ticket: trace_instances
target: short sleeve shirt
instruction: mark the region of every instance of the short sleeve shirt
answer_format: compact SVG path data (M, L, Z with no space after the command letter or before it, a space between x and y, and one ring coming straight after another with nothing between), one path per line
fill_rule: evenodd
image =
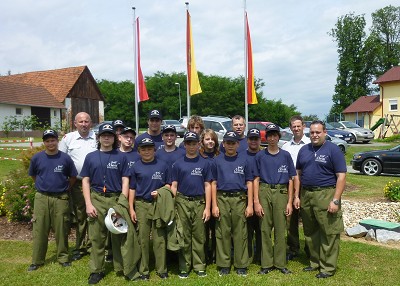
M260 182L271 184L286 184L289 182L290 178L296 176L296 171L291 157L289 152L280 149L277 154L270 154L267 149L257 152L255 159L256 167L254 170L254 175L260 177Z
M178 159L184 156L185 156L185 149L184 149L177 147L176 147L174 151L168 152L163 148L157 150L155 156L158 159L162 160L167 163L169 167L172 167L172 164Z

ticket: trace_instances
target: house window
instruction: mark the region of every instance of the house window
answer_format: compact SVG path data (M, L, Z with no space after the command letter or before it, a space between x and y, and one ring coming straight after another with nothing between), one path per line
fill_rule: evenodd
M16 115L22 115L22 108L16 108Z
M389 111L397 111L398 109L398 103L397 99L389 99Z
M55 110L53 110L53 116L56 117L57 115L57 111Z

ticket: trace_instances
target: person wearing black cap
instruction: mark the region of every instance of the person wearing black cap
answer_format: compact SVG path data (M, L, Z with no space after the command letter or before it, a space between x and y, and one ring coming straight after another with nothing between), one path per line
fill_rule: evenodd
M198 152L199 148L199 138L198 134L189 131L184 136L184 144L186 152L185 156L179 159L173 164L171 178L172 183L171 188L176 197L176 206L178 214L180 218L183 230L184 246L179 253L179 278L187 278L192 268L200 278L206 276L205 236L205 228L204 224L209 220L210 216L211 194L211 182L213 178L211 171L211 167L210 160L201 157Z
M163 145L163 141L161 131L162 116L161 111L153 109L155 110L151 110L148 114L148 130L144 133L140 134L136 139L136 145L144 138L150 138L155 144L156 150L160 149Z
M225 147L225 154L222 154L214 159L216 173L216 184L213 184L212 193L212 213L216 219L216 263L219 268L219 276L230 274L231 262L231 236L233 240L234 252L233 263L239 276L246 276L249 263L247 235L247 227L246 218L253 215L253 190L252 182L254 178L251 166L246 156L239 155L237 151L239 147L239 137L237 133L232 130L225 133L223 139L223 143Z
M246 138L245 133L246 126L244 117L240 115L234 115L232 119L232 131L233 131L238 134L238 138L239 146L237 152L239 153L244 152L246 151L248 146ZM225 152L225 147L222 143L219 150L223 153Z
M133 145L135 141L136 133L131 127L125 127L120 133L118 137L119 138L120 146L118 150L126 155L128 160L128 164L129 168L133 166L133 165L136 161L140 160L140 155L133 149Z
M33 246L32 263L27 271L34 271L44 264L48 243L48 236L51 228L54 230L56 239L57 259L60 264L64 267L71 266L68 250L69 216L69 192L76 179L77 171L73 161L67 154L58 150L58 136L55 130L45 130L42 137L45 150L36 154L32 157L29 169L29 174L33 179L35 183L35 187L37 191L35 195L35 206L33 216Z
M115 133L117 136L120 135L124 128L126 127L123 121L119 119L118 120L114 120L112 123L112 125L114 129Z
M261 257L261 270L257 273L262 274L266 274L277 268L282 274L289 274L292 272L287 269L286 250L286 242L285 237L287 216L291 216L293 199L293 180L296 175L296 171L291 157L289 152L282 150L277 146L281 135L279 127L272 123L266 126L266 136L268 147L264 150L257 153L255 157L256 166L255 170L254 191L254 209L260 220L260 225L262 242ZM272 241L272 229L274 232L274 244Z
M176 129L174 125L167 125L163 128L162 135L162 136L164 144L163 148L157 150L155 156L159 159L165 161L168 165L170 168L174 162L179 158L183 157L185 154L185 150L182 148L178 148L175 144L177 137Z
M155 158L155 144L151 138L143 138L138 143L138 151L141 158L131 168L129 203L130 207L130 213L132 221L138 224L139 234L139 239L142 253L139 271L141 275L139 279L144 280L148 280L150 276L149 264L150 260L150 233L152 230L153 246L153 250L155 257L155 266L157 275L162 279L168 278L166 255L166 229L162 227L157 229L155 222L150 215L153 208L153 203L158 195L157 189L165 186L169 187L168 181L169 175L169 168L166 162Z
M261 234L258 217L254 212L252 216L247 218L248 237L248 241L249 257L250 262L255 262L259 263L261 256ZM262 150L261 145L261 131L257 128L252 128L248 130L247 137L248 149L247 147L246 155L250 161L254 162L255 155L261 150ZM255 163L251 164L254 168ZM252 240L255 235L255 241ZM254 175L254 170L252 170L252 171ZM254 185L254 182L251 183Z
M116 151L117 143L117 138L112 124L105 123L99 127L98 140L98 150L90 153L86 156L81 173L82 179L82 187L86 205L86 210L89 222L89 236L92 242L92 248L90 256L90 269L91 273L88 280L89 284L96 284L105 277L105 251L107 236L107 230L104 219L109 209L115 205L121 193L128 198L129 188L129 170L126 157L123 153ZM115 247L112 249L113 253L114 271L119 272L123 270L122 259L120 248ZM120 237L116 234L111 234L112 245L120 246Z

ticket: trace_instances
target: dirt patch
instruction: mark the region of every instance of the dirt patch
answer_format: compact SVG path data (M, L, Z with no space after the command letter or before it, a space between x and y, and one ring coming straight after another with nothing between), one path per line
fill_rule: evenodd
M0 216L0 240L13 240L32 241L32 223L26 222L9 222L5 216ZM75 240L75 230L73 227L69 235L69 240ZM54 233L51 231L49 235L49 240L55 240Z

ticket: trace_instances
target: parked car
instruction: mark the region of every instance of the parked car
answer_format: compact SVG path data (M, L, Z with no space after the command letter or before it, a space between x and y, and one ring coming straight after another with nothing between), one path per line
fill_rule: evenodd
M107 123L112 125L113 121L104 121L98 124L93 127L92 126L92 131L94 131L94 132L97 136L99 129L100 125Z
M184 133L186 132L186 128L183 127L181 123L177 120L165 119L167 120L162 120L161 129L162 129L167 125L174 125L176 129L177 135L181 137L183 137Z
M395 147L388 150L376 150L360 152L353 155L353 159L351 161L352 169L360 171L366 175L375 176L383 173L400 174L400 145Z
M373 139L374 139L374 135L373 131L361 127L355 123L354 122L346 121L339 121L337 122L329 122L333 127L339 129L351 132L354 136L355 138L355 142L350 142L348 143L353 143L358 142L367 143Z
M346 141L343 140L336 137L331 137L328 133L326 136L326 140L330 141L338 146L344 154L347 152L348 145ZM279 147L282 147L283 145L284 144L292 139L293 135L291 131L287 129L285 129L281 131L281 137L278 144ZM304 132L304 133L308 138L309 136L309 132Z
M327 132L331 137L335 137L342 140L346 141L348 143L354 143L356 142L356 138L355 137L351 132L344 130L337 129L330 124L326 122L325 124L327 131Z
M211 129L216 132L216 133L218 137L218 141L221 142L223 141L223 137L228 130L232 129L232 121L229 117L215 116L204 116L206 117L202 117L202 119L204 123L206 129Z

